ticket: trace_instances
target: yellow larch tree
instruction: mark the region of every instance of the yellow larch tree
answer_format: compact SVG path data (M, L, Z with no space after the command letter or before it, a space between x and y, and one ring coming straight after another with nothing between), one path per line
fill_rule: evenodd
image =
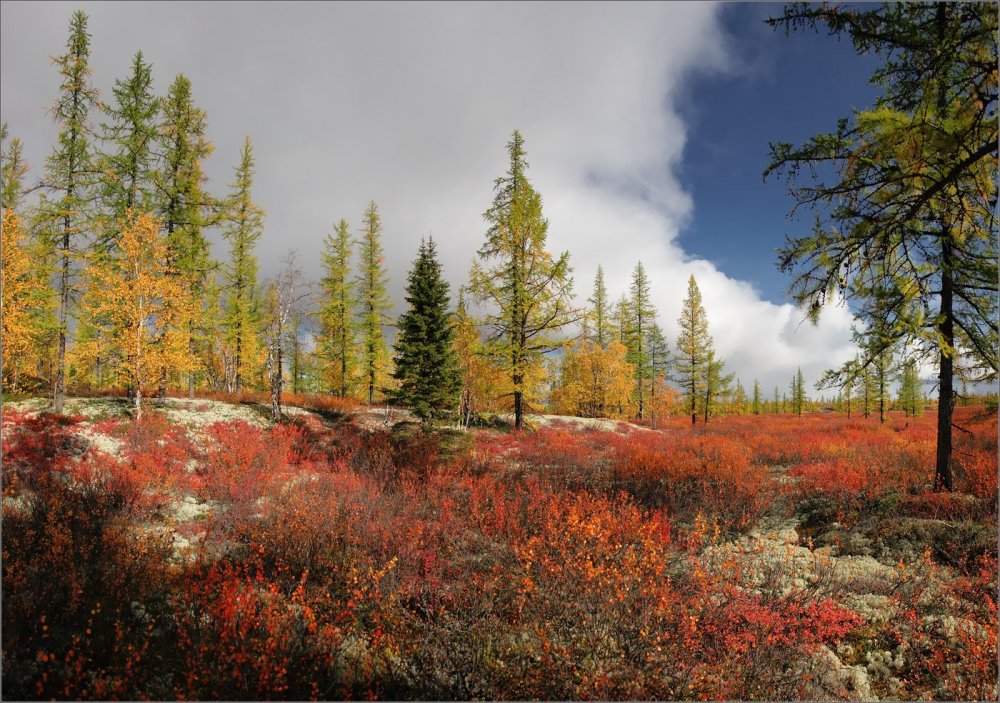
M143 394L157 388L163 368L173 372L191 371L196 365L189 348L186 330L177 322L190 316L194 302L181 281L168 270L166 241L157 222L151 215L130 210L119 222L116 255L91 266L87 276L92 284L85 296L83 306L105 325L100 334L109 346L103 352L117 381L128 386L133 394L136 418L141 415Z
M5 386L17 390L20 372L27 362L28 355L33 347L32 315L31 310L42 292L40 280L34 275L25 232L20 218L10 209L6 209L3 215L0 248L0 305L2 309L0 339L2 347L2 377Z
M631 417L637 409L634 397L634 365L626 361L627 348L618 341L611 342L605 349L590 341L582 341L567 351L561 366L561 380L554 393L553 404L559 413L587 417L609 417L616 418Z

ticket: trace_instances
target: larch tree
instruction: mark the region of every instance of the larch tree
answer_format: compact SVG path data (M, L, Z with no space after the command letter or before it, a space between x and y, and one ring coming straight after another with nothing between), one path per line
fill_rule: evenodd
M8 126L5 121L0 127L0 208L5 214L8 210L19 212L25 191L24 178L29 171L29 167L23 155L23 145L20 139L16 137L10 138L8 132Z
M801 368L798 368L796 373L793 377L790 388L790 394L792 405L792 410L797 416L801 417L805 403L805 395L804 380Z
M18 223L25 231L18 245L27 257L30 283L25 285L32 291L31 300L27 307L30 346L21 358L24 363L15 366L18 382L22 382L21 372L31 377L31 386L42 387L53 382L55 362L53 350L58 347L56 336L57 331L56 302L51 285L51 239L42 228L28 226L28 219L22 211L24 196L42 185L27 188L23 182L30 168L23 155L23 144L17 137L9 138L7 126L4 122L0 127L0 207L4 214L10 212L19 216Z
M733 396L733 406L737 415L742 415L746 412L747 398L746 392L741 380L737 379L736 386Z
M87 31L88 16L79 10L71 16L66 53L55 59L61 79L60 96L51 110L59 129L58 142L47 160L44 179L45 189L38 208L39 225L46 239L54 267L58 312L56 323L56 364L53 386L53 407L56 414L63 411L66 381L66 358L77 256L81 245L80 239L86 234L90 207L93 198L94 174L92 146L93 134L90 112L101 107L96 89L91 83L90 52L90 36Z
M871 365L876 387L880 422L885 423L889 400L889 387L894 369L893 364L893 351L891 347L883 346L873 357Z
M507 174L496 180L494 202L484 215L489 227L470 276L470 289L477 299L494 307L485 321L493 330L490 338L495 355L502 360L511 382L515 429L521 430L526 406L530 404L528 379L542 364L545 353L561 347L566 343L553 334L576 320L576 314L572 307L572 282L568 251L555 258L545 250L548 225L542 214L542 199L527 180L524 140L516 130L507 146L510 164Z
M98 271L97 259L111 256L118 237L117 226L132 208L147 212L152 206L153 187L152 178L153 148L157 133L158 101L152 90L152 70L140 51L133 58L128 78L116 80L112 90L113 100L104 109L109 121L100 126L100 152L94 155L97 200L93 218L94 242L85 256L92 263L85 271ZM80 315L76 332L80 346L98 353L74 354L73 365L76 382L89 375L95 388L105 384L105 359L99 350L110 348L107 340L101 338L101 330L107 329L107 321L93 320L87 315ZM83 284L87 289L96 283L86 279Z
M321 257L324 274L321 280L321 301L318 312L320 332L317 348L325 369L325 390L344 398L350 395L353 375L356 369L355 327L353 313L355 307L354 286L350 276L352 248L348 222L342 218L336 224L333 232L324 239Z
M646 347L649 364L650 376L650 393L648 406L650 410L649 415L652 420L655 413L659 412L667 394L664 393L666 380L669 374L671 356L668 344L662 330L657 322L653 319L648 326L646 334Z
M623 418L631 416L635 412L634 389L634 368L626 359L627 350L620 342L613 340L605 347L600 347L595 341L581 340L567 350L561 362L559 381L552 401L559 413L585 417L602 417Z
M108 252L117 238L115 226L130 209L148 210L153 206L154 185L153 181L154 151L158 133L159 100L154 93L152 83L152 68L140 51L134 55L129 76L116 81L112 90L114 99L105 112L111 121L102 125L102 152L98 157L99 182L102 218L97 234L96 249L102 254Z
M877 395L877 387L874 375L870 366L861 366L857 376L858 394L861 398L862 402L863 417L868 418L872 412Z
M205 180L202 162L214 149L206 137L207 119L205 112L194 104L191 81L181 73L175 78L162 102L162 118L158 139L159 165L154 174L156 193L156 212L167 237L167 258L169 269L187 288L193 300L203 301L210 273L214 267L204 229L214 218L215 203L202 187ZM191 355L198 356L206 334L204 309L199 303L187 310L188 318L177 323L186 327ZM195 368L188 375L188 394L193 395L195 384ZM161 393L167 380L165 368Z
M4 388L18 389L21 372L33 347L35 332L33 325L32 311L41 295L44 282L35 277L25 230L20 216L10 207L5 207L0 232L0 309L2 313L2 325L0 329L0 350L2 354L2 376Z
M650 326L655 323L656 310L652 303L648 278L641 261L636 264L632 277L629 294L629 314L626 336L628 353L627 359L634 367L638 419L643 420L645 413L646 387L648 380L654 377L648 346Z
M252 191L255 166L251 141L246 136L241 152L240 164L235 168L235 178L226 201L223 237L229 244L230 259L223 269L225 293L222 327L227 348L232 354L232 378L226 381L238 395L243 391L246 362L257 358L261 319L257 294L257 281L258 265L253 249L263 233L265 212L253 200Z
M357 300L359 316L358 324L361 352L360 366L364 381L367 402L372 405L384 386L387 375L388 352L382 327L388 322L387 314L391 305L386 288L388 280L384 267L384 258L381 241L382 226L376 203L372 200L364 214L359 247L359 272L356 280Z
M623 293L613 307L611 315L611 336L618 341L624 346L627 345L627 335L630 317L630 311L628 297Z
M709 359L714 357L712 339L709 333L707 316L703 306L700 291L692 274L689 279L687 296L683 302L681 315L678 321L679 331L677 342L677 353L674 363L674 379L681 389L691 418L692 425L696 423L698 410L705 394L706 380L710 375Z
M857 385L860 368L858 360L856 356L837 369L826 370L815 386L817 390L832 388L838 389L843 398L848 418L852 417L852 401Z
M184 370L193 363L184 331L177 326L176 321L184 318L186 307L194 303L180 280L171 275L166 262L167 244L158 224L150 214L129 210L114 227L118 234L112 256L95 259L89 276L93 283L84 297L83 305L92 312L93 319L107 325L101 332L108 349L104 352L115 376L131 388L136 418L141 415L143 396L158 384L162 368Z
M706 357L703 386L703 404L702 409L704 423L708 423L711 416L717 414L732 391L731 385L735 374L722 374L725 366L725 361L721 359L716 359L714 350L709 346Z
M923 411L923 398L920 378L916 358L908 357L900 365L900 384L898 392L898 401L907 416L920 416Z
M814 209L817 221L811 233L790 239L778 258L782 270L795 274L790 290L796 301L808 307L814 322L825 303L844 297L855 300L858 317L892 331L886 344L903 340L937 353L939 390L935 487L952 491L952 418L956 359L963 358L977 367L980 381L997 378L998 290L996 221L998 133L997 48L998 14L993 3L933 3L887 3L877 6L791 4L771 25L788 30L826 28L831 35L848 35L857 51L884 57L870 81L883 90L873 109L839 120L835 131L817 135L798 148L788 143L771 144L771 162L764 174L781 173L789 178L796 208Z
M594 281L593 294L588 300L591 306L586 315L594 342L604 349L614 338L611 320L611 311L602 267L598 266Z
M410 307L397 320L398 336L395 345L395 359L394 376L399 386L392 394L392 400L410 406L416 415L425 421L445 411L453 411L462 385L462 379L453 344L455 332L449 306L449 286L443 276L432 237L425 243L422 239L418 252L418 256L409 274L405 300Z

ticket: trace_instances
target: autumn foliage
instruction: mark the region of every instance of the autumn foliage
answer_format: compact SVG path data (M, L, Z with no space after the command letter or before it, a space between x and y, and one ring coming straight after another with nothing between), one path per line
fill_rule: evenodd
M193 369L187 334L180 324L191 316L194 303L181 281L170 271L167 259L167 243L158 223L151 215L130 210L118 223L117 253L107 260L100 259L92 265L89 272L92 282L83 306L103 330L90 349L83 345L76 351L82 357L104 355L114 371L117 381L133 390L137 411L141 412L141 398L151 393L160 383L165 369L175 372Z
M368 431L349 421L302 414L297 421L262 427L239 421L208 423L193 433L151 410L137 421L4 413L3 694L13 698L294 699L381 698L460 699L786 699L817 696L823 651L868 652L902 646L902 697L987 698L996 680L996 553L971 550L967 559L927 552L904 564L898 590L885 598L897 617L870 622L830 581L805 582L785 589L754 587L750 561L712 556L790 500L829 506L855 522L869 519L878 503L898 495L895 512L948 519L971 530L973 519L995 519L995 485L976 483L997 463L990 421L971 411L961 417L973 428L962 469L970 496L945 506L928 490L928 420L891 428L834 417L804 420L728 418L693 433L681 418L662 431L593 432L557 428L521 433L425 433L414 430ZM117 442L115 455L97 449Z

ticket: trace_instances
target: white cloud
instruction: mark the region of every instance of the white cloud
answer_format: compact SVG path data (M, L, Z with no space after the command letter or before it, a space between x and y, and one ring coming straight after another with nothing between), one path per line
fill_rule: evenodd
M152 63L159 91L181 70L192 79L196 100L208 111L210 139L218 146L207 167L215 191L229 182L244 133L253 137L258 161L257 197L268 213L268 228L259 250L263 272L274 273L284 248L297 246L309 277L319 278L319 243L340 216L356 225L369 198L379 203L394 300L401 305L406 271L421 236L433 231L453 287L462 283L485 230L481 215L491 202L493 180L507 168L504 145L515 127L525 135L531 179L543 196L553 250L570 249L580 302L588 298L596 266L603 263L614 298L624 290L636 259L646 264L663 326L672 339L689 273L699 280L719 353L748 385L757 376L765 388L785 387L799 365L809 381L850 355L848 311L833 309L815 330L792 307L765 302L749 284L729 278L706 261L690 259L676 244L677 234L695 213L690 195L676 177L687 129L675 106L685 80L707 80L734 64L718 21L719 7L711 3L397 4L221 4L83 5L91 18L95 78L105 97L138 47ZM46 56L61 53L71 5L4 4L2 12L2 109L13 133L25 139L32 164L40 165L55 136L54 127L39 116L56 95L58 80Z

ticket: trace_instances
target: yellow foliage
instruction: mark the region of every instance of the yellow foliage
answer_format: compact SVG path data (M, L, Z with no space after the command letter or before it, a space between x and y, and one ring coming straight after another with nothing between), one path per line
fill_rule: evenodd
M2 259L0 271L0 288L2 300L2 356L4 380L15 386L19 371L26 362L26 357L32 348L31 305L37 296L40 286L39 280L32 275L30 258L26 245L26 237L20 218L7 208L2 219L2 240L0 244L0 255Z
M603 349L593 342L585 341L577 344L567 352L563 360L561 381L553 394L553 403L559 413L587 417L609 417L616 418L631 417L636 410L633 394L635 385L633 365L625 360L626 347L618 341L613 342Z
M190 353L185 322L192 318L195 302L180 280L169 273L166 261L167 247L156 220L149 214L129 211L119 223L116 255L93 264L87 272L91 283L82 305L101 326L99 338L106 347L99 350L80 349L81 356L99 352L109 364L116 379L134 389L137 399L148 394L159 384L163 370L173 373L191 370L197 363Z

